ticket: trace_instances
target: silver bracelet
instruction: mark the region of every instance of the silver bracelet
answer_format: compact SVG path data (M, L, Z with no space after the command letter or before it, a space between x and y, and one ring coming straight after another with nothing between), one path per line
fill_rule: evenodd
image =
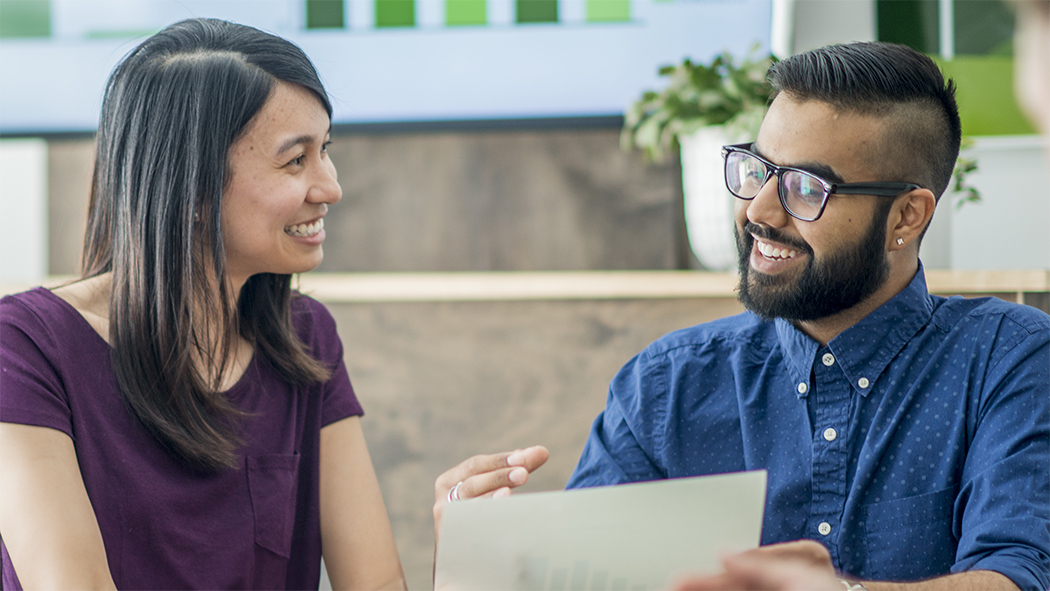
M840 579L840 581L844 586L844 591L869 591L864 585L859 582L853 583L844 579Z

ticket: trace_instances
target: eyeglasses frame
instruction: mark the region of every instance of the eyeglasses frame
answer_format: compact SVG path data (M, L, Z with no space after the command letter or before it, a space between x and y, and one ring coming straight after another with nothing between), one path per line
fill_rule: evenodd
M888 182L833 183L809 171L794 167L781 167L770 162L753 151L753 142L723 146L721 151L722 159L726 160L731 152L743 153L755 158L766 166L767 171L759 190L766 185L774 174L777 178L778 195L785 212L799 220L810 222L818 220L822 215L831 195L838 194L882 196L895 197L906 192L923 188L918 184L906 182ZM825 191L820 208L812 219L807 219L791 211L787 204L782 174L789 171L793 171L812 177L821 183ZM723 175L727 190L736 198L749 201L755 199L756 195L749 198L740 196L729 188L728 169L723 165Z

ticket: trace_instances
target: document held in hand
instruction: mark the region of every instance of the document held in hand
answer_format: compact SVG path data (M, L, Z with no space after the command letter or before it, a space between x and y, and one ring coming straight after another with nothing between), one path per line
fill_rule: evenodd
M501 499L484 499L452 503L445 507L436 559L435 586L437 590L633 590L665 588L677 575L719 571L721 555L757 547L760 539L766 488L766 471L747 472L564 491L523 494Z

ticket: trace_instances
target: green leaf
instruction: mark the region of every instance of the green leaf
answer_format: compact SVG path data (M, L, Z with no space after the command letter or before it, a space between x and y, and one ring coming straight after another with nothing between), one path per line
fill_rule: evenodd
M642 149L652 158L660 159L678 146L678 138L703 126L724 124L734 129L731 133L754 137L770 100L771 88L766 80L766 72L777 59L772 55L754 59L750 56L738 65L731 54L725 52L714 56L709 64L694 63L688 57L677 65L664 65L657 70L660 76L668 79L667 86L661 90L648 90L625 110L621 144L626 150L632 146ZM751 53L757 50L757 43Z

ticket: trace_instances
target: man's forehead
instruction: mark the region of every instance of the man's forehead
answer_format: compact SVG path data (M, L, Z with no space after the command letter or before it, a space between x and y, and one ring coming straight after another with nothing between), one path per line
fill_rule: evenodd
M886 122L875 117L844 110L825 102L813 99L802 100L781 92L772 102L752 148L757 153L777 165L803 168L837 183L868 176L883 135Z

